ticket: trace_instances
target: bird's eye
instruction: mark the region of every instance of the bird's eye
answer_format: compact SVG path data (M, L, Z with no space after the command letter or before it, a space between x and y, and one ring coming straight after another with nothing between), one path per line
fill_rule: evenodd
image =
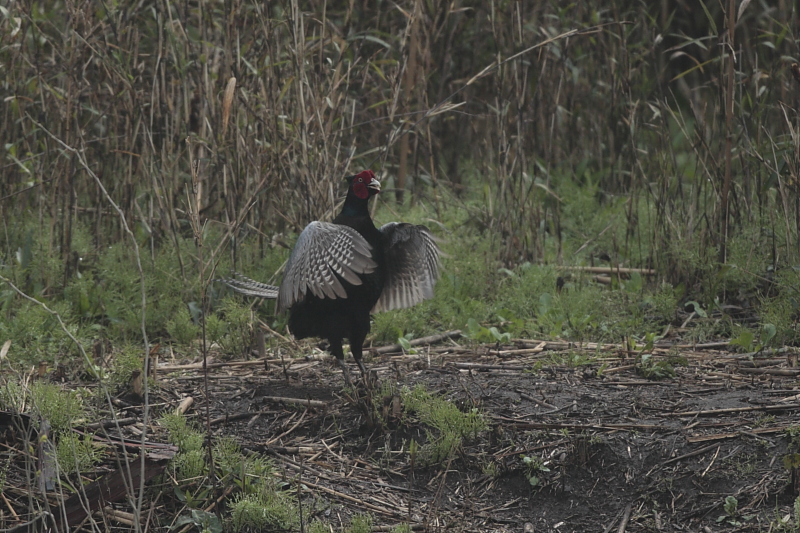
M359 183L363 182L363 178L359 178L358 181Z

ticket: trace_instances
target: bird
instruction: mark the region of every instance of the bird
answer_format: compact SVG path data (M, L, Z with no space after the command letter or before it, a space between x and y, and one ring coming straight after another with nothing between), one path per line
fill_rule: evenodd
M261 283L240 275L235 279L228 278L219 280L237 292L266 299L277 299L276 312L289 311L288 330L298 339L316 337L328 340L330 352L340 364L347 385L353 385L345 360L342 340L348 339L353 357L365 381L368 374L362 360L364 342L370 330L370 315L374 313L410 307L434 296L434 287L440 275L441 257L438 240L426 226L392 221L377 228L369 214L368 203L370 198L380 193L381 185L372 170L365 170L347 177L348 189L342 209L332 222L313 221L301 232L286 264L284 276L279 287Z

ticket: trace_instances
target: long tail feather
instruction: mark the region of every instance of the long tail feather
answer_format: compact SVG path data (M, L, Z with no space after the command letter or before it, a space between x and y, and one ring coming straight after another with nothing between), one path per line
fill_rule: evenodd
M245 295L267 299L277 299L279 290L279 287L262 283L243 276L235 272L236 279L230 278L222 278L213 280L223 283L233 290Z

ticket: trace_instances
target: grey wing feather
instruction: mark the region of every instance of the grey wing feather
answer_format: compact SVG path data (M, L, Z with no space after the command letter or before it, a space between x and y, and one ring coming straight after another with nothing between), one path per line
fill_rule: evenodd
M371 247L357 231L347 226L316 221L309 224L300 235L287 264L284 278L279 290L278 299L278 310L288 309L291 305L305 297L309 290L315 297L335 299L348 297L340 279L355 285L362 284L359 274L372 273L377 267L377 263L373 260Z
M373 312L385 311L410 307L434 296L434 286L439 277L440 261L440 251L435 237L426 226L392 222L379 228L384 235L384 250L386 265L385 282L380 298L373 308Z
M237 279L225 278L213 280L223 283L233 290L245 295L269 299L277 299L279 288L275 286L261 283L236 273Z

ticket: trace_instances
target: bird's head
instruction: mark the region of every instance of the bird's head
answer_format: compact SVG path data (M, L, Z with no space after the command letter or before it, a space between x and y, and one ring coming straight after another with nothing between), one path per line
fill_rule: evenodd
M371 196L379 193L381 189L381 183L377 180L373 171L368 169L361 172L353 176L348 177L350 184L350 188L358 199L366 200Z

